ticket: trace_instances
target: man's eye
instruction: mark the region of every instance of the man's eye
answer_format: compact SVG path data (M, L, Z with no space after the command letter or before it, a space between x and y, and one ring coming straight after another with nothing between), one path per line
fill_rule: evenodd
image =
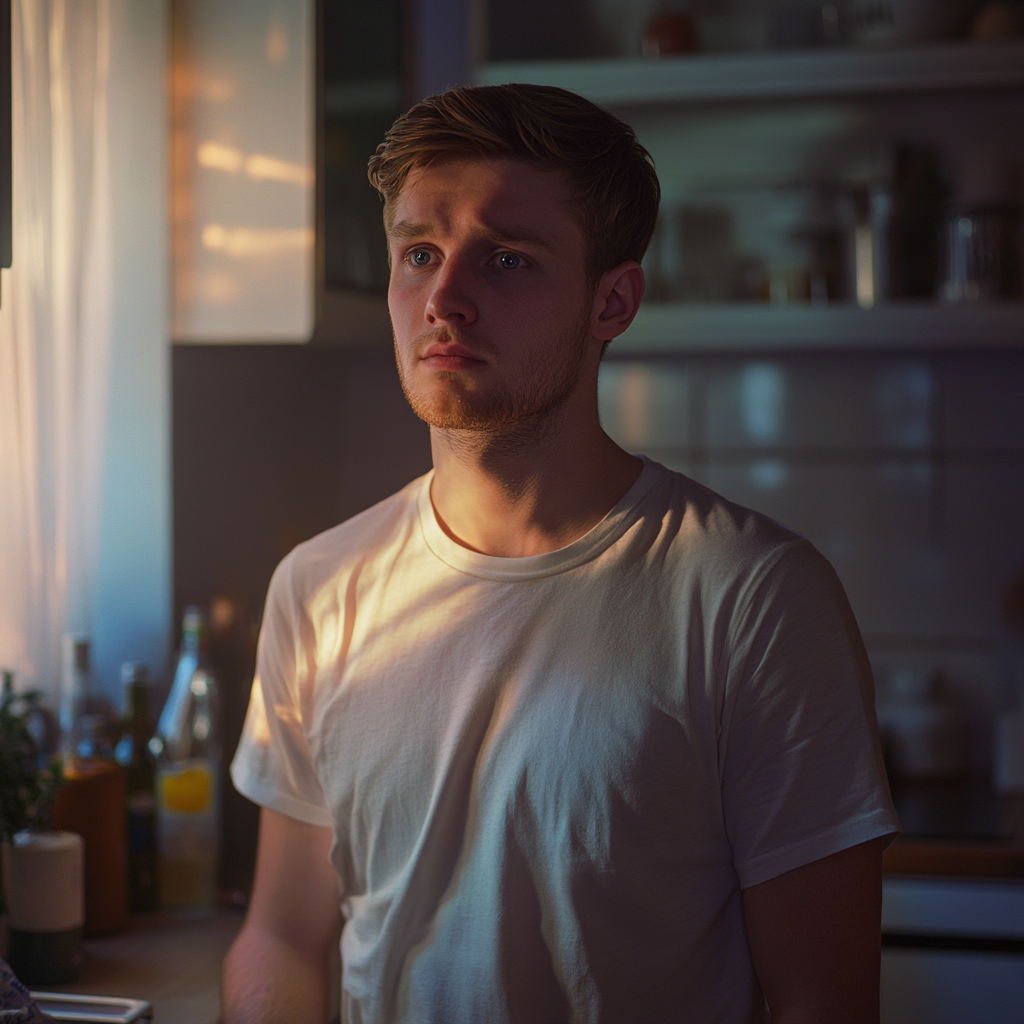
M498 258L499 265L504 269L514 270L520 267L523 261L521 257L512 253L502 253Z
M421 267L426 266L430 261L431 256L429 252L424 250L416 250L411 253L409 257L410 261L414 266Z

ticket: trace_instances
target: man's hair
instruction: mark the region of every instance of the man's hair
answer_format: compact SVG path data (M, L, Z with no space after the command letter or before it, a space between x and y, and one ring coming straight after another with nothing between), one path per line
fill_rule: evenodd
M651 157L628 125L586 99L561 88L524 84L452 88L417 104L395 122L369 162L368 179L383 197L386 230L393 226L395 203L410 172L437 162L470 159L522 159L540 166L563 171L569 184L571 206L580 223L586 244L588 277L595 283L604 272L624 262L643 259L655 226L661 190Z

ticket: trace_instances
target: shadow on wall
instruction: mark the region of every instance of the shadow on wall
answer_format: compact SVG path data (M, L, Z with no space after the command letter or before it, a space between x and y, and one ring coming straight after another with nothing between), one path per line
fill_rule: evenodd
M183 607L191 602L215 611L211 653L222 678L225 763L229 762L242 727L254 668L255 643L269 579L278 562L297 544L380 501L430 468L429 433L404 401L391 353L296 345L175 346L173 352L174 599L179 622ZM224 886L230 891L248 889L255 847L257 810L227 783L224 792Z

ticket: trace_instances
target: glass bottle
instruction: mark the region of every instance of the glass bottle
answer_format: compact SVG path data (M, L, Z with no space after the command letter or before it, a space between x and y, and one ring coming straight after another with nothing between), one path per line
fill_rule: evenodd
M90 645L87 636L67 635L64 640L60 715L63 782L55 794L53 821L55 829L78 833L83 839L85 863L84 880L85 912L84 933L88 936L110 933L123 927L127 920L127 883L125 803L125 775L115 760L111 740L113 712L109 702L91 688Z
M61 733L60 752L65 766L77 760L113 760L110 729L114 716L113 708L107 699L94 691L91 678L91 648L89 638L83 635L69 634L64 636L61 682L60 709L59 713Z
M160 904L166 907L211 907L215 900L220 830L218 705L217 682L207 662L204 649L206 622L200 610L190 606L184 615L182 644L172 687L159 721L153 748L157 756L158 869Z
M149 711L150 680L146 666L140 663L127 662L122 665L121 678L125 691L125 712L120 739L115 750L116 759L125 771L127 786L126 812L128 856L129 907L134 912L153 911L157 906L156 802L155 793L156 771L155 759L149 747L153 732Z

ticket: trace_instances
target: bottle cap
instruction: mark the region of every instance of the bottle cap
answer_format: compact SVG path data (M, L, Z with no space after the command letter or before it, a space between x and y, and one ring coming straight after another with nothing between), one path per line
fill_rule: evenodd
M191 605L185 608L183 619L183 632L188 633L192 632L194 633L201 632L205 627L205 617L199 606Z
M66 669L75 672L88 673L90 668L90 642L87 636L79 634L65 634L64 639L64 662Z
M121 667L121 681L124 686L129 686L133 684L146 684L150 682L148 669L145 663L125 661Z

